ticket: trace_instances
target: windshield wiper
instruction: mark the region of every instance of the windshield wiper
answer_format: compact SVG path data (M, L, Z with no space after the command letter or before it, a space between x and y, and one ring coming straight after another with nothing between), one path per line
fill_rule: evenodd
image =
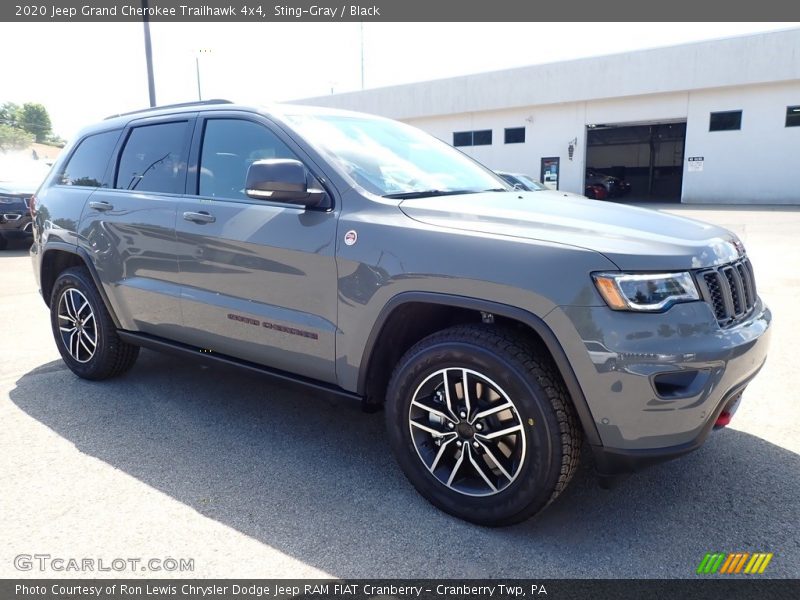
M383 196L384 198L395 199L411 199L428 197L452 195L478 193L478 190L442 190L433 189L429 190L424 190L387 194Z

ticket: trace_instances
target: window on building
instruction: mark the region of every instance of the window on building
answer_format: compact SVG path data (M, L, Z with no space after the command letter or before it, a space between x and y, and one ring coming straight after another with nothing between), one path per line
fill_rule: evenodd
M504 140L506 144L519 143L524 143L526 131L525 127L518 127L514 128L506 128L505 131L505 140Z
M182 193L184 189L187 158L185 154L187 142L188 122L182 121L143 126L135 128L131 131L121 155L115 188L122 189L163 193Z
M800 127L800 105L795 106L788 106L786 113L786 127Z
M473 132L473 146L486 145L492 145L492 130L480 130Z
M492 145L492 130L476 130L478 131L456 132L453 135L453 146L457 147L462 146L467 146Z
M453 144L455 147L464 146L469 146L473 145L473 132L469 131L470 132L455 132L453 135Z
M86 137L78 146L64 167L57 182L63 185L98 187L104 185L103 178L112 152L119 136L120 131L116 130L97 134Z
M741 130L741 125L742 111L740 110L733 111L715 112L710 113L710 122L709 131Z

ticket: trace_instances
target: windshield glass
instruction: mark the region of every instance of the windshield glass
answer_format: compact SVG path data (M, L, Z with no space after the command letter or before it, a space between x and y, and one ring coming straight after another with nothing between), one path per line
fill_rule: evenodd
M401 196L411 194L427 195L476 192L488 190L505 190L509 187L496 176L447 144L413 127L394 121L355 116L301 114L288 116L290 123L348 173L353 180L370 192L382 196Z
M518 175L517 177L532 191L536 191L547 190L548 188L538 181L531 178L531 177L524 175Z

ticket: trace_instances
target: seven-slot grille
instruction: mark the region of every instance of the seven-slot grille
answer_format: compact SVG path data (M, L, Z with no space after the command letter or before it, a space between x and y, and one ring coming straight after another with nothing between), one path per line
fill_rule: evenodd
M711 269L697 271L696 276L703 299L710 304L720 325L724 327L733 324L748 315L754 307L757 299L755 280L750 261L746 257L737 261Z

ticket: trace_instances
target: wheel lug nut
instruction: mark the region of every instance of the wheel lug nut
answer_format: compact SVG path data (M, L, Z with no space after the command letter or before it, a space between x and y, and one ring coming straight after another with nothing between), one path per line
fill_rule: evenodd
M454 424L452 422L448 422L448 427L449 429L453 429L454 428Z
M473 447L477 449L480 448L480 444L476 441L473 442Z
M461 411L460 414L460 416L463 420L463 418L467 418L465 417L467 416L465 411Z
M477 423L475 427L477 429L475 430L482 431L483 429L483 425L481 423Z
M456 443L457 447L461 447L463 443L461 440L457 440Z

